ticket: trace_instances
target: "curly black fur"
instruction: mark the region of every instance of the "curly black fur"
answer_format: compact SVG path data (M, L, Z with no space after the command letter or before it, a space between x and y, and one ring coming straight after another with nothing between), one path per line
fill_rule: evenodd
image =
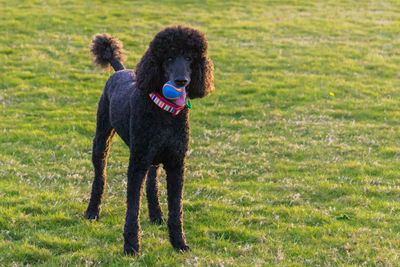
M130 155L128 172L127 205L126 220L124 230L124 252L131 255L140 252L140 229L139 218L141 197L146 177L149 214L152 221L158 223L163 223L163 215L159 203L157 169L162 163L167 175L168 211L168 229L171 245L180 252L188 249L183 231L182 214L182 201L184 178L184 163L189 140L189 130L188 109L184 108L179 114L175 116L161 109L153 103L149 96L152 91L160 92L162 86L166 81L164 63L168 58L187 53L191 54L193 58L190 65L190 81L186 88L187 96L192 99L206 96L214 90L212 61L207 57L208 44L204 35L197 30L184 26L174 26L165 29L157 34L151 42L149 47L136 67L135 71L125 70L120 62L122 58L122 44L114 38L108 35L96 35L91 51L96 57L95 62L106 68L111 64L117 72L112 75L107 82L98 105L96 133L93 142L93 148L92 159L95 172L90 201L86 213L87 219L97 219L100 213L100 206L106 181L106 172L107 158L112 138L115 131L130 148Z
M137 88L147 93L154 91L154 88L161 88L163 84L161 63L169 57L175 57L184 50L193 55L192 69L193 71L192 80L187 89L189 98L193 99L206 96L214 90L213 63L207 56L208 43L203 33L195 29L178 25L167 28L157 34L150 44L148 49L138 64L135 71L137 78Z

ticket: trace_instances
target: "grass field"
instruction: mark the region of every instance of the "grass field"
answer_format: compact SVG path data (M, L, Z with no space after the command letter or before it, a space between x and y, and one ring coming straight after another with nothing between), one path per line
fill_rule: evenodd
M0 0L0 265L139 265L203 266L326 265L400 265L400 145L400 1L379 1L326 0L214 1L88 1L68 0L12 1ZM123 256L123 231L128 150L119 137L115 138L109 161L108 180L101 219L94 223L83 218L90 192L93 173L91 163L91 141L94 134L97 102L109 73L101 73L92 66L88 47L94 33L108 32L122 40L128 56L127 67L134 68L153 36L167 25L186 24L204 31L209 39L210 55L215 65L216 92L204 99L194 101L191 113L191 141L187 162L184 204L184 228L192 253L177 254L169 244L166 227L151 224L147 215L146 198L142 201L142 254L135 257ZM167 212L165 175L161 179L162 207Z

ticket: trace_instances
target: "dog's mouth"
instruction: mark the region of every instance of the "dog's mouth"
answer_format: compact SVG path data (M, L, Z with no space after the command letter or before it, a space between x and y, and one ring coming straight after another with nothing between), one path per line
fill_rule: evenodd
M182 86L178 86L173 83L174 82L168 81L163 86L161 92L164 97L169 101L177 106L181 107L187 104L187 100L186 85Z

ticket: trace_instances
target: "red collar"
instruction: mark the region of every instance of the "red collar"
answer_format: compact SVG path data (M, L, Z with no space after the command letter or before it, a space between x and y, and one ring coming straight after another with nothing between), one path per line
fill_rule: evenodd
M173 117L174 116L180 113L180 111L187 105L179 106L166 100L158 94L156 93L151 93L150 96L151 100L158 106L162 109L168 112L172 113Z

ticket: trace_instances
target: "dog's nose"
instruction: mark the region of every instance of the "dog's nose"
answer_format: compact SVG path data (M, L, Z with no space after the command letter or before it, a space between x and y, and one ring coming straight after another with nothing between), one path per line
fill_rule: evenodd
M179 87L182 87L186 85L188 81L188 80L182 77L183 78L178 78L174 80L175 85Z

